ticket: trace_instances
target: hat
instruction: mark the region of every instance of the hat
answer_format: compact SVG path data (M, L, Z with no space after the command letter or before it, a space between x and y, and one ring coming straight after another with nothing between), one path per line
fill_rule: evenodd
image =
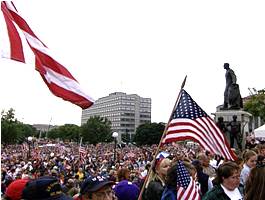
M159 153L156 157L155 164L155 168L159 167L159 166L163 159L169 157L170 154L167 152L162 151L162 152Z
M63 194L61 186L58 181L55 177L48 176L44 176L32 181L28 182L23 192L22 198L25 199L32 200L32 199L36 200L40 199L44 200L47 199L52 200L50 199L63 200L68 200L73 199Z
M14 181L7 187L5 194L9 199L13 200L17 200L21 199L22 195L22 192L25 187L26 183L30 180L26 179L18 179Z
M109 181L106 177L101 176L97 176L95 177L91 176L89 177L82 183L80 193L83 194L91 192L94 192L98 190L107 185L113 185L114 183L113 181Z
M139 195L140 191L139 187L131 182L127 181L128 180L124 180L120 182L114 187L115 196L116 195L119 200L137 200Z

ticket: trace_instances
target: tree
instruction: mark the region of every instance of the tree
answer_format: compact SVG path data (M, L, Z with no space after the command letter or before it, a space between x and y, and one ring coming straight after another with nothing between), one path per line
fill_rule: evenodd
M255 93L256 94L252 94L250 99L244 104L244 110L252 114L253 116L257 117L259 116L264 122L265 120L265 89L260 90L258 91L254 89L253 89Z
M24 139L30 136L33 136L38 137L36 128L31 125L22 123L23 122L19 122L16 124L17 134L18 132L17 137L17 141L20 143L26 140Z
M51 129L48 133L48 138L56 139L59 138L63 140L73 140L77 142L79 141L80 137L80 127L74 124L66 124L62 126L61 126Z
M83 138L83 142L88 142L92 144L96 144L100 142L109 142L113 140L111 134L111 122L106 118L96 116L89 118L86 123L81 126L81 134Z
M158 144L162 136L165 127L163 123L146 123L141 125L137 128L136 133L134 137L134 141L139 145L149 144L148 145L154 144Z
M1 142L5 144L7 144L16 143L18 134L18 132L16 128L17 119L15 119L15 113L14 115L15 110L12 108L11 108L6 112L3 110L2 109L1 116Z
M15 110L12 108L11 108L6 112L3 110L2 109L1 116L1 142L5 144L12 144L25 141L25 138L29 136L36 136L37 131L36 130L34 127L28 124L22 124L24 123L18 121L15 117Z

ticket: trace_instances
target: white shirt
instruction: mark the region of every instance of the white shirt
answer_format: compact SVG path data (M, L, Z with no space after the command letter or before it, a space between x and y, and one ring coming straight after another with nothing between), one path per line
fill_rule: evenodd
M237 188L232 191L228 190L221 184L221 186L223 189L226 195L232 200L243 200L243 198L240 192L239 192L238 188Z
M241 183L244 187L245 185L245 184L251 170L250 166L249 168L245 163L243 166L243 168L240 175L240 185Z

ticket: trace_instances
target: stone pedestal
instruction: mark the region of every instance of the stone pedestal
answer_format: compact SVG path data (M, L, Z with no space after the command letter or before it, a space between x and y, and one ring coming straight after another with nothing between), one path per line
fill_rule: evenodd
M216 109L219 110L215 113L212 114L216 116L215 117L214 119L216 123L219 117L223 117L223 118L225 125L226 125L233 120L233 116L236 115L237 117L237 122L238 120L241 124L241 133L243 137L242 140L242 145L243 149L245 148L246 138L246 133L249 133L249 126L250 118L253 116L248 112L240 110L220 110ZM227 139L228 139L230 145L230 136L228 132L225 133Z

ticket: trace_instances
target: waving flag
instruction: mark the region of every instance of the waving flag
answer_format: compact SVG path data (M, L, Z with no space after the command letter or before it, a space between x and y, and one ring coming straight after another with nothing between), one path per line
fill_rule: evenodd
M235 154L231 150L227 141L224 135L220 130L215 123L199 106L184 89L181 89L179 101L172 115L167 128L165 136L162 142L165 143L176 141L188 140L192 140L197 142L203 147L207 150L215 154L221 155L225 158L229 160L235 160L236 158Z
M23 43L19 31L23 33L30 48L34 54L35 58L35 65L36 69L40 74L49 89L54 95L79 106L84 109L85 109L93 105L94 101L90 96L83 92L78 82L77 81L66 68L53 58L50 51L38 37L34 33L23 18L19 14L16 9L12 1L1 1L1 9L3 13L4 17L6 23L10 46L10 54L5 56L1 55L1 57L6 57L18 61L25 63L25 53L23 49Z
M182 161L179 161L177 165L177 200L200 200L199 190L195 182L190 175L188 171L184 165Z
M85 147L81 146L79 148L79 154L80 162L84 164L85 162L86 157L87 153L87 151Z

